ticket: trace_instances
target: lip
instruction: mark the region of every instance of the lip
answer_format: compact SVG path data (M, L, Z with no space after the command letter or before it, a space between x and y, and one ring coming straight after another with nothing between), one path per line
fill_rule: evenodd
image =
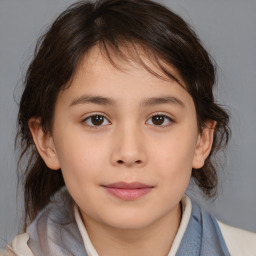
M118 183L114 183L102 186L107 192L114 196L118 198L126 201L139 199L140 198L149 193L154 187L149 185L138 182L127 183L125 182L116 182Z

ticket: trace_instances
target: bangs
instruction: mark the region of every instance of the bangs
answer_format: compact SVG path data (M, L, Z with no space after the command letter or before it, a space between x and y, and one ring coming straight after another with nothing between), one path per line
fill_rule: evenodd
M167 81L171 79L176 82L185 89L186 88L182 79L177 69L173 65L169 63L159 54L148 46L141 42L137 42L133 40L122 40L118 39L116 40L112 37L113 40L106 39L104 38L96 43L91 49L86 51L86 52L81 58L78 64L79 65L80 61L85 58L88 58L93 49L98 48L99 52L113 67L122 72L126 72L129 66L139 66L143 68L153 75L160 79Z

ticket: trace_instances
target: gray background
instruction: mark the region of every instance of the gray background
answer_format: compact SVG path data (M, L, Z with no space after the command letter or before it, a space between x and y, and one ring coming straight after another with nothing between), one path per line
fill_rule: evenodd
M219 196L216 201L209 200L203 203L220 219L229 224L256 232L256 170L254 162L256 155L256 105L255 101L256 89L256 0L220 0L216 1L210 0L170 0L168 1L157 1L167 5L188 21L195 29L205 46L218 63L218 88L215 92L220 103L228 105L232 116L232 126L233 136L227 152L227 158L225 170L220 172ZM37 37L50 22L66 7L76 1L66 0L0 0L0 161L1 165L0 186L0 247L11 240L21 227L20 223L22 204L21 189L16 193L16 169L17 153L14 149L14 141L16 126L17 105L14 100L13 94L18 100L21 93L22 78L31 58ZM197 190L192 188L190 192L195 196L199 197Z

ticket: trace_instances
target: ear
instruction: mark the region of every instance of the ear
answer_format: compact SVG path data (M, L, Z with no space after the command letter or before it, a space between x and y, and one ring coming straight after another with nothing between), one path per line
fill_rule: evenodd
M43 159L45 163L50 169L57 170L61 167L60 166L59 162L54 143L52 136L44 131L41 125L41 119L39 118L31 118L28 123L29 128L33 138L35 144L40 155Z
M212 146L213 141L214 129L216 125L216 121L210 120L205 123L205 126L202 131L201 134L199 134L196 147L195 153L192 166L194 169L198 169L203 167L205 160L208 156L210 153Z

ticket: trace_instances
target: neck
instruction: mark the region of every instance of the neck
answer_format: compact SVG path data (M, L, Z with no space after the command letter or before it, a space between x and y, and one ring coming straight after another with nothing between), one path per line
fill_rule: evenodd
M87 216L83 216L84 222L86 224L86 228L91 241L99 255L100 256L120 256L118 255L126 256L130 255L137 256L152 255L167 256L169 252L179 227L182 213L180 205L178 205L172 212L167 214L160 219L143 228L135 229L119 229L100 224L91 219Z

